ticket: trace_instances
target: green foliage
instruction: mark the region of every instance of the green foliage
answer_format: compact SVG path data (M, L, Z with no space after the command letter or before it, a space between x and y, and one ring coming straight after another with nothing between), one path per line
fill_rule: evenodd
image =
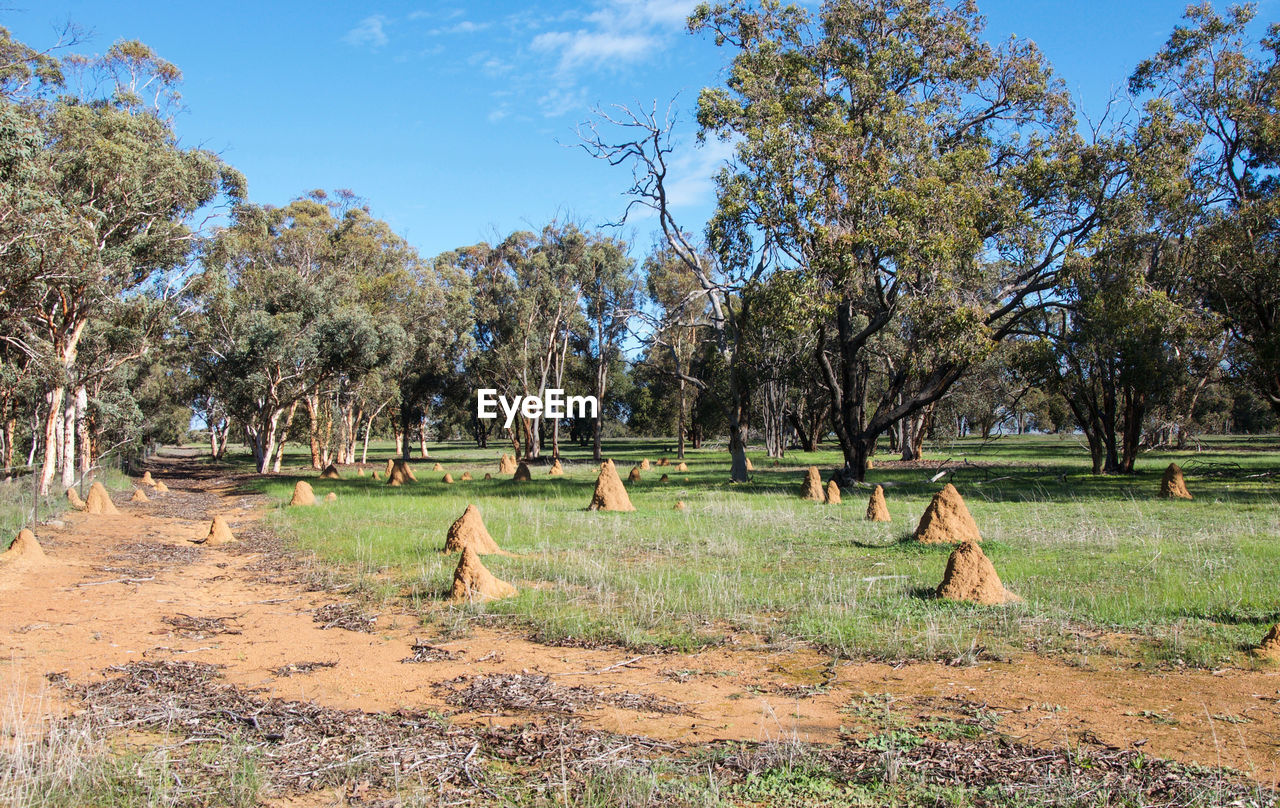
M710 226L712 248L721 264L767 263L773 272L799 275L791 286L819 307L765 306L758 327L805 328L824 350L817 358L848 468L857 477L877 436L901 419L928 407L1044 301L1037 293L1052 288L1062 255L1089 229L1086 198L1093 184L1065 94L1032 43L1014 40L994 47L982 42L981 20L972 4L847 0L824 5L818 12L771 2L700 6L690 18L690 30L707 33L734 53L725 87L704 89L697 108L702 137L733 139L736 159L718 178L719 206Z
M1226 319L1233 331L1234 359L1241 373L1280 415L1280 255L1275 234L1280 211L1280 184L1276 172L1280 165L1280 91L1280 26L1272 24L1258 42L1250 39L1247 29L1258 11L1254 4L1235 5L1220 14L1207 2L1187 8L1184 25L1177 26L1161 50L1138 66L1129 82L1134 91L1155 93L1147 111L1151 118L1170 118L1190 130L1194 145L1191 169L1182 176L1190 186L1189 202L1202 212L1195 240L1194 280L1211 307Z

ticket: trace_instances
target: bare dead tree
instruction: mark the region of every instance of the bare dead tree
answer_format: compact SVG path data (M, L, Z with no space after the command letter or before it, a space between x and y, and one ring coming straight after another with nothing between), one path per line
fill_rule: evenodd
M747 482L746 451L749 396L737 359L743 314L741 306L735 306L733 293L762 273L766 263L758 262L746 278L731 278L701 249L687 229L680 227L671 211L668 187L671 168L670 159L675 150L671 138L677 122L672 102L660 117L656 100L647 110L614 104L609 110L595 109L595 119L580 125L577 130L581 148L593 158L603 160L611 166L628 166L632 172L632 184L624 193L631 198L616 226L625 223L636 209L651 211L657 218L664 241L699 283L700 292L688 295L681 306L706 308L707 324L713 334L713 342L728 371L729 396L723 407L730 427L731 477L734 482ZM700 390L708 389L706 381L683 373L679 361L674 364L676 377ZM617 133L616 139L603 135L602 127Z

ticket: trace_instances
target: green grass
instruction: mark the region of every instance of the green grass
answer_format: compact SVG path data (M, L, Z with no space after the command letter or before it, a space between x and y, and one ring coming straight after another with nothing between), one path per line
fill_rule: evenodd
M296 471L253 484L284 505L298 476L310 479L318 495L338 491L336 504L273 511L270 524L322 559L369 572L422 607L426 618L448 625L479 611L518 620L542 636L686 650L719 641L730 631L750 631L770 641L800 640L848 657L955 659L983 647L996 654L1025 649L1067 654L1083 663L1111 647L1076 629L1091 628L1140 636L1131 653L1149 664L1248 664L1242 652L1280 618L1280 507L1280 479L1264 476L1280 468L1280 442L1276 438L1215 440L1198 453L1152 453L1141 457L1136 476L1107 478L1089 476L1086 455L1075 437L1039 436L956 442L927 457L995 465L962 468L950 478L965 496L985 539L984 547L1008 587L1026 600L1019 606L996 608L952 604L931 599L950 549L903 543L941 482L931 484L932 469L873 469L868 482L886 482L892 524L864 522L866 492L846 491L841 506L814 505L796 498L802 468L814 464L827 476L841 461L837 452L789 453L779 470L760 452L750 453L757 470L750 484L730 485L726 451L689 452L689 474L657 467L628 488L636 513L587 512L596 470L583 449L567 451L567 476L551 479L536 465L531 484L480 480L444 485L429 464L437 459L455 476L493 472L503 447L482 451L463 444L434 448L432 460L415 462L419 483L394 490L365 477L317 481L300 453L288 457ZM477 609L440 607L457 558L439 554L446 529L470 502L479 505L491 534L516 557L486 557L490 570L520 587L520 596ZM1184 466L1195 501L1162 501L1155 496L1161 471L1173 459ZM606 446L623 474L643 456L655 461L670 442L618 441ZM687 502L688 511L672 511L676 499ZM379 465L391 452L378 446Z
M9 537L3 540L5 547L21 528L32 526L36 512L40 521L55 518L69 508L66 498L56 483L56 493L43 497L38 497L34 488L34 478L30 475L24 475L11 480L0 483L0 537ZM100 471L97 476L109 490L126 490L131 487L130 479L117 469L105 468ZM81 493L87 494L87 483ZM38 510L32 507L38 500Z

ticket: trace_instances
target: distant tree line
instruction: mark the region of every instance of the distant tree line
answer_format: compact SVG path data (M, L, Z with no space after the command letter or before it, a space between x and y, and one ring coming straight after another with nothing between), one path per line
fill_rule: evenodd
M103 453L185 438L194 422L216 458L243 442L261 473L280 469L287 442L307 445L312 467L365 461L371 437L393 438L401 456L429 455L431 442L463 437L531 459L558 455L565 441L594 448L613 433L671 436L673 451L723 441L733 456L732 478L746 479L745 447L760 440L771 457L833 440L844 456L844 479L860 480L876 452L918 459L926 440L1032 431L1080 433L1096 473L1129 473L1144 447L1184 444L1198 432L1273 431L1280 415L1280 253L1276 163L1280 156L1278 26L1251 38L1254 6L1192 6L1159 52L1139 65L1102 120L1087 123L1041 53L1026 40L986 44L975 5L924 0L836 0L816 11L772 2L700 5L688 27L727 51L725 82L698 97L698 136L731 142L734 156L716 177L716 212L700 233L681 226L668 203L673 121L656 109L612 108L580 132L587 153L633 172L629 212L647 207L658 227L647 251L605 230L562 221L425 258L351 191L312 191L279 208L250 201L244 178L215 154L182 146L172 128L182 73L140 42L118 42L100 56L75 55L75 31L44 52L0 32L0 459L10 476L30 467L46 493L91 472ZM475 388L489 386L510 397L559 388L600 397L601 417L556 421L517 418L511 429L475 418Z

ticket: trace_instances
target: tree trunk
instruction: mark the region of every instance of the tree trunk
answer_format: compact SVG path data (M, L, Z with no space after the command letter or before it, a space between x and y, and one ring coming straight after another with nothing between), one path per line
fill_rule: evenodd
M1118 469L1120 473L1127 474L1133 473L1140 447L1142 427L1145 416L1145 397L1135 394L1130 390L1126 390L1125 394L1122 454Z
M16 425L17 421L16 417L10 414L6 421L4 453L4 463L8 473L12 475L15 458L16 430Z
M26 462L26 466L34 469L35 460L40 450L41 443L40 438L40 432L41 416L38 405L31 411L31 420L29 426L29 431L31 438L29 450Z
M279 420L280 410L276 411L271 421L270 428L270 442L276 442L278 437L278 444L276 448L272 468L273 473L279 473L281 470L283 458L287 442L296 414L298 402L294 401L289 408L282 432L277 432ZM266 455L271 458L271 452Z
M927 414L923 409L901 419L900 426L902 433L902 439L901 444L902 448L901 457L902 461L918 461L922 459L922 444L926 427Z
M77 436L76 407L74 396L66 396L63 409L62 438L62 458L61 481L63 489L72 487L75 483L78 455L76 450Z
M748 478L745 453L748 436L748 427L744 420L739 420L737 424L730 427L730 435L729 448L731 455L731 481L736 482L746 482Z
M90 433L90 425L88 415L88 394L85 385L79 384L76 390L76 426L79 443L79 476L82 478L88 475L96 458L95 446Z
M786 418L785 409L786 388L780 383L775 381L771 381L765 384L763 393L764 403L764 431L767 456L771 458L780 458L784 456L784 427Z
M43 435L44 458L40 476L39 492L43 497L51 493L53 480L57 472L58 452L58 429L62 419L62 408L65 391L63 386L54 386L46 396L48 411L45 420Z
M311 461L311 468L318 470L323 468L322 462L319 417L319 395L306 395L304 401L309 420L309 437Z
M425 459L429 458L429 454L427 442L427 418L425 414L420 416L418 424L419 436L419 447L421 458Z
M368 448L372 431L372 427L376 414L369 416L365 425L365 431L363 441L361 460L362 464L367 462Z
M686 389L686 383L682 377L679 382L679 403L678 424L677 437L678 435L677 457L682 460L685 459L685 435L687 416Z
M400 443L397 447L397 452L401 458L407 463L411 460L411 446L413 418L411 412L407 406L401 405L400 433Z

